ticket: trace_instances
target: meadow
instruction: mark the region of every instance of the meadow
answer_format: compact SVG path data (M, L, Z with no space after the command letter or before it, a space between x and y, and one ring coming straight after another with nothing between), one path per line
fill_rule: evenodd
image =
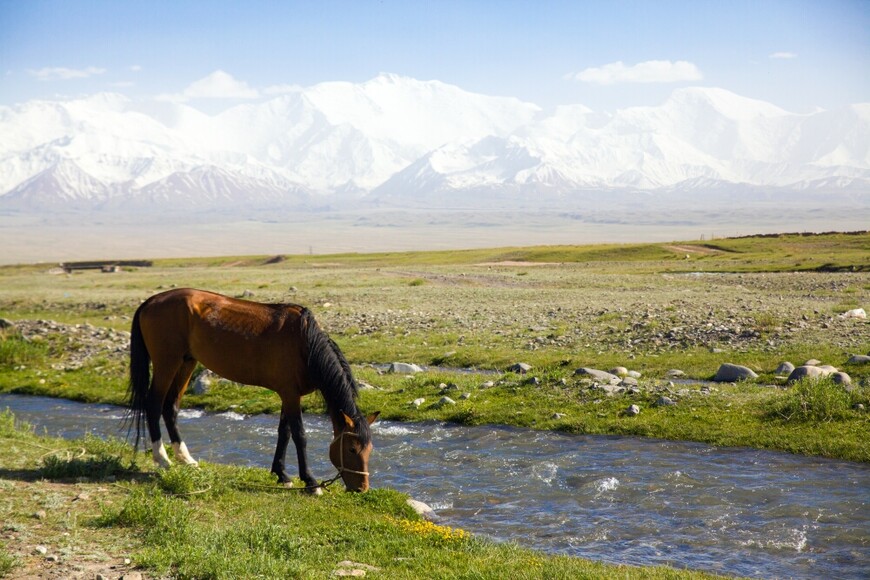
M0 332L0 391L123 404L126 390L126 335L134 309L149 295L174 287L196 287L263 302L292 302L307 305L346 354L362 387L359 406L366 412L381 410L383 418L406 421L439 420L465 424L502 424L575 433L632 435L762 448L870 462L870 364L848 362L854 354L870 355L870 327L866 319L843 318L845 312L870 305L870 234L789 235L655 244L564 246L408 253L224 257L205 259L156 260L151 267L125 267L113 274L90 270L66 273L51 264L0 267L0 316L13 324ZM379 490L359 497L333 493L320 504L305 499L286 510L314 510L306 516L281 512L286 521L330 519L343 510L385 538L414 537L419 525L421 541L401 548L420 555L392 565L386 555L402 551L357 544L341 535L349 556L390 570L390 576L499 577L497 567L481 567L483 561L538 558L544 567L524 566L528 577L581 577L602 572L570 559L533 555L511 546L495 546L417 522L393 491ZM215 491L187 498L165 493L167 477L137 463L126 472L134 489L120 492L109 485L115 506L85 525L142 529L171 525L136 519L175 511L176 504L199 514L183 530L183 542L200 545L203 537L245 543L248 556L272 566L269 554L297 550L279 528L245 519L246 509L272 514L275 497L217 481L251 478L267 480L265 473L212 465L178 477L200 478ZM214 554L201 553L194 564L147 534L128 540L135 562L158 574L216 578ZM215 380L207 394L186 396L183 405L248 413L277 412L279 398L268 390ZM783 360L799 365L811 358L837 367L852 377L849 389L827 380L788 385L774 371ZM280 573L300 577L329 573L338 555L328 530L294 540L319 544L318 559ZM581 367L605 370L620 366L641 374L635 383L614 391L575 371ZM4 474L3 484L35 496L42 467L33 453L22 456L30 479ZM710 383L721 363L745 364L760 377L736 383ZM227 503L240 504L238 515L245 523L235 536L214 515L230 508ZM424 552L428 533L449 537L438 556ZM630 568L617 574L677 577L683 572ZM393 361L422 365L419 374L389 373ZM11 508L23 518L34 502L23 496ZM155 504L143 515L132 514L145 499ZM306 410L322 412L322 403L312 395ZM520 361L532 367L525 374L507 370ZM422 559L439 568L418 568Z

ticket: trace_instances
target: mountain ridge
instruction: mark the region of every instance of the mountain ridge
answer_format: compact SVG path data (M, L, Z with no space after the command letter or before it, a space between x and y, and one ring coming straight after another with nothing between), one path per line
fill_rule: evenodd
M661 105L627 108L610 113L593 111L582 105L566 105L549 112L518 99L475 94L445 83L384 74L362 83L333 82L295 89L262 102L237 105L210 116L184 103L134 102L121 94L103 93L65 101L34 101L0 108L0 207L46 211L68 207L121 208L174 204L242 207L247 203L295 206L348 198L376 203L415 204L444 195L457 199L485 191L493 200L540 191L565 197L584 191L688 191L714 193L726 186L817 191L821 196L840 191L870 192L870 103L859 103L837 110L797 114L716 87L677 88Z

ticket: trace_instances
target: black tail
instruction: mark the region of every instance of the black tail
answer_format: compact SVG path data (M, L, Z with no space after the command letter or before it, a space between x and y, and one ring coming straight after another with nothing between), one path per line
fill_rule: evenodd
M146 414L146 401L150 383L150 356L146 347L140 327L139 319L142 306L135 313L131 328L130 351L130 375L128 391L128 401L129 409L127 418L128 424L128 439L130 430L136 429L134 449L138 449L140 440L144 431Z
M345 413L353 419L360 442L363 446L367 445L371 437L368 422L356 406L356 399L358 395L358 386L354 379L348 362L338 346L319 326L310 310L302 308L302 326L308 350L308 370L311 380L317 385L325 400L328 412L335 420L341 420L341 413Z

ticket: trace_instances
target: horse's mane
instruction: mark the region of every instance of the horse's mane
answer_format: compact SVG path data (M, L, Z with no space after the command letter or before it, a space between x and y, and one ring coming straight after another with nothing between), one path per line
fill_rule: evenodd
M357 407L358 386L354 379L348 362L338 346L319 326L310 310L303 308L301 312L301 322L308 348L308 370L310 378L317 386L325 401L328 412L334 421L343 423L342 413L348 415L355 422L355 432L364 447L372 440L368 422Z

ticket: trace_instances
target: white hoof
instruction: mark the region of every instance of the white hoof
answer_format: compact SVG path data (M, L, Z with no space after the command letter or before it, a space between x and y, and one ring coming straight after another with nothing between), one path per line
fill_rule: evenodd
M319 496L323 495L323 489L319 487L315 487L311 492L312 495Z
M175 458L184 464L194 466L198 466L198 462L191 456L185 444L182 440L182 442L172 444L174 452Z
M168 469L172 464L164 447L163 446L162 439L152 442L152 453L154 461L161 468Z

